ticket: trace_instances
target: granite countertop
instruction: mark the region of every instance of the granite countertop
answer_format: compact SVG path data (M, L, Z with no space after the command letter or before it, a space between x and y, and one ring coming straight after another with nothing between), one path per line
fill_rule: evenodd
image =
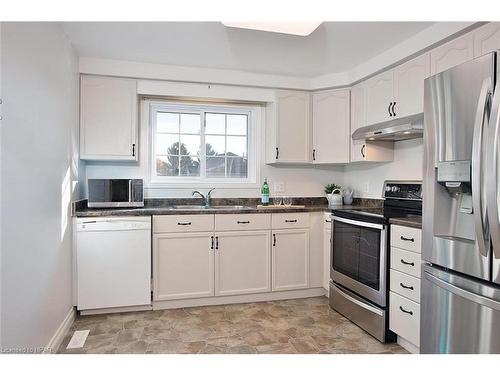
M202 208L198 209L183 209L182 205L201 205L201 200L196 198L176 199L145 199L145 207L141 208L88 208L86 200L77 201L73 203L73 216L80 217L123 216L177 215L184 214L232 214L239 213L243 214L254 213L280 213L303 212L331 212L324 197L307 197L305 198L293 198L293 204L306 206L301 207L263 208L256 208L260 201L255 198L241 198L233 199L215 198L211 201L214 208L206 209ZM355 200L354 204L337 207L334 209L371 208L379 202L369 202L364 199ZM219 207L222 206L241 206L237 208L233 207Z
M422 229L422 217L420 216L411 216L413 217L401 218L390 218L388 223L392 224L405 226Z
M240 208L220 208L198 209L183 209L180 207L175 208L169 207L156 207L134 208L127 209L123 208L93 209L89 208L81 210L77 210L74 215L77 217L88 217L111 216L140 216L163 215L200 214L232 214L239 213L243 214L256 213L278 213L301 212L329 212L327 205L312 205L301 208L292 207L288 208L286 207L278 209L272 208L258 208L255 206L247 206Z

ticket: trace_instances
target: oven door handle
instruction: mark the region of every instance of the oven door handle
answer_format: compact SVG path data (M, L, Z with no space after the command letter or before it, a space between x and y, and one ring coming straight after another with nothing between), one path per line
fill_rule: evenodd
M355 304L378 315L383 316L383 313L378 309L354 298L349 295L341 290L340 288L336 287L336 292L338 293L346 299Z
M335 221L353 225L358 226L372 228L382 230L384 229L384 225L367 222L360 221L343 218L335 216L333 216L333 220Z

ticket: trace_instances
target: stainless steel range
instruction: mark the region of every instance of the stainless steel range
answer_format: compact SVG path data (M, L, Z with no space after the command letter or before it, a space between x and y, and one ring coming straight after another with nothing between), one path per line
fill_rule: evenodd
M330 272L330 303L331 307L342 314L382 342L389 342L394 340L395 336L388 328L388 298L389 230L388 219L393 218L405 218L413 216L421 216L422 210L421 181L385 181L383 195L385 199L382 208L366 208L336 209L332 210L332 240Z

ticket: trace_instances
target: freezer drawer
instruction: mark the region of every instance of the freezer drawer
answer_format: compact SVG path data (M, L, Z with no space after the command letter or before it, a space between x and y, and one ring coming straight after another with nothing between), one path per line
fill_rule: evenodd
M425 264L422 269L421 328L421 353L500 353L500 289L483 283L438 269Z

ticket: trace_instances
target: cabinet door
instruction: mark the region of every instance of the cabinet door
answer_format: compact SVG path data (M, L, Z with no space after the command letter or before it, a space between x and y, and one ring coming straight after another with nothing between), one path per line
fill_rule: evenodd
M430 52L431 70L431 76L441 72L472 59L473 57L473 35L470 33L453 40L435 49Z
M390 114L389 107L393 100L393 71L390 70L367 80L364 85L365 89L366 121L365 125L369 125L389 120L393 118Z
M153 236L153 247L154 283L153 288L155 301L214 296L214 249L211 249L213 233L207 233L191 233L157 234Z
M289 163L304 163L310 161L310 97L309 93L290 91L280 91L277 93L276 106L276 142L277 154L276 163L284 162Z
M394 69L394 111L397 117L403 117L420 113L423 113L424 87L424 81L430 74L430 58L429 54L425 54L399 66Z
M137 160L137 96L136 81L131 79L123 79L103 77L82 76L81 81L80 104L80 158L90 160L122 160L126 161Z
M273 231L272 262L272 290L276 291L300 289L307 288L309 284L309 229L288 229L286 230L277 230Z
M330 273L331 251L331 229L326 229L326 227L323 231L323 249L324 253L323 276L323 287L327 290L329 290ZM331 220L330 218L326 220Z
M313 94L313 163L349 163L350 138L350 90L336 90Z
M500 22L491 22L486 25L479 28L473 32L474 36L474 57L478 57L483 55L500 49Z
M362 148L365 144L365 140L352 140L352 135L354 131L367 124L366 123L365 92L363 84L359 84L351 88L351 138L350 136L351 144L350 161L355 162L364 160L361 152Z
M219 296L266 292L271 291L271 250L270 231L242 231L238 232L216 232L215 269L215 295Z

